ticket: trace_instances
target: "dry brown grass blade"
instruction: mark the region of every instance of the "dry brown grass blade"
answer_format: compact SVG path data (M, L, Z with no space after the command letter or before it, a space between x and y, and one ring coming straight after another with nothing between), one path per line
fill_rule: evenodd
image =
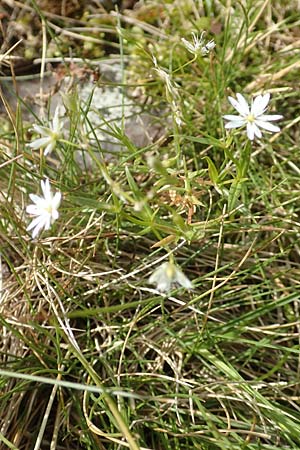
M250 83L245 87L245 91L247 92L251 92L256 90L261 89L262 86L266 84L270 85L279 80L283 78L289 73L294 70L296 70L300 68L300 62L299 60L294 62L288 66L282 69L275 73L267 73L260 75L258 75L256 79Z

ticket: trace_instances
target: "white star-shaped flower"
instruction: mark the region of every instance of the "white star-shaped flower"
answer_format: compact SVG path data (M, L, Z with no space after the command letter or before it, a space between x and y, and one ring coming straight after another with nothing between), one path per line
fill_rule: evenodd
M250 107L242 94L238 93L236 94L237 100L229 96L228 99L231 104L237 111L240 115L224 115L223 118L229 121L224 127L229 129L234 128L238 128L246 125L247 137L252 141L255 137L259 138L263 137L260 128L272 132L276 132L281 131L279 127L269 123L283 118L283 115L268 115L264 114L268 106L270 98L270 94L259 95L253 99Z
M156 289L160 291L170 291L172 284L177 284L187 289L191 289L193 286L191 282L183 273L180 268L176 266L173 262L165 262L155 270L152 274L149 279L149 284L156 284Z
M45 148L44 154L45 156L49 153L52 152L56 145L57 141L61 138L62 134L62 130L64 123L59 117L60 111L60 106L56 107L52 123L50 123L48 127L35 124L33 126L33 130L37 133L43 137L33 140L29 145L29 147L35 150L41 148Z
M187 41L185 38L181 38L182 42L187 49L187 50L196 55L200 54L203 56L209 53L216 45L214 41L213 39L205 44L204 43L203 38L204 32L201 33L200 37L198 36L193 32L192 33L192 42Z
M48 178L41 181L41 185L43 197L33 194L29 194L30 198L33 202L33 204L27 206L26 211L29 215L35 216L34 218L27 228L27 231L32 231L32 238L34 238L40 233L42 229L49 230L54 221L59 217L58 208L61 202L62 194L58 191L53 195L51 191L50 183Z

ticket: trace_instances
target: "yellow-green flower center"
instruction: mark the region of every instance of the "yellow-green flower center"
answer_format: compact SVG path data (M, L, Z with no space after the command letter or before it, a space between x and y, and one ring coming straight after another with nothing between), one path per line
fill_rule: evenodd
M247 121L251 123L253 123L255 120L255 116L254 118L253 114L250 113L247 117Z
M166 274L168 279L171 280L174 278L176 271L174 264L173 264L169 262L166 270Z
M49 204L44 208L45 212L46 212L52 215L53 208L51 204Z
M55 141L59 140L59 136L60 137L58 133L53 131L51 133L51 140L57 142Z

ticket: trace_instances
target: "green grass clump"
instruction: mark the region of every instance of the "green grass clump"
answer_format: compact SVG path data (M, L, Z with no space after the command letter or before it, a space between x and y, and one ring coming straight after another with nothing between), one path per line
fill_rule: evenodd
M105 12L99 6L86 6L81 18L72 19L50 14L36 2L23 11L34 15L34 26L41 22L41 76L46 70L46 60L56 54L72 82L62 96L63 133L49 136L55 144L48 156L28 145L42 136L33 125L52 127L53 109L50 102L42 115L33 110L28 100L15 94L15 111L5 90L0 91L4 109L0 129L1 210L0 223L0 317L1 327L0 350L0 449L62 449L241 450L300 449L299 366L299 294L300 290L299 179L299 39L299 5L295 2L200 2L162 2L155 1L130 10ZM268 114L282 114L279 133L264 132L261 140L249 141L245 129L226 130L223 115L235 114L226 97L242 93L248 100L265 93L272 94ZM41 195L41 181L48 177L53 192L63 193L58 217L48 230L42 230L34 240L26 228L32 219L25 209L32 201L31 194ZM121 69L121 80L108 81L94 70L97 56L113 51ZM199 35L205 29L204 44L213 39L217 46L205 55L194 55L185 48L182 38L191 41L191 31ZM147 112L147 144L138 146L128 129L128 102L137 124ZM99 86L105 96L109 85L120 98L120 105L105 111L93 103ZM164 293L148 282L152 273L167 261L162 276L171 287ZM84 41L84 46L74 45L75 66L66 50L65 36ZM80 92L92 77L94 85L87 100L81 101ZM119 150L109 154L102 135ZM105 43L93 53L96 35ZM15 15L21 21L22 6L16 5ZM11 73L15 85L23 81Z

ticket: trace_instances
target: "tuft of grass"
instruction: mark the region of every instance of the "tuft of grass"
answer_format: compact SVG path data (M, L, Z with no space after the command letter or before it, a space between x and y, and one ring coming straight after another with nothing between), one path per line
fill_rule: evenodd
M0 350L0 449L145 449L254 450L299 449L300 442L299 375L299 294L300 290L299 179L299 92L298 88L299 48L299 4L295 1L251 2L154 2L130 9L106 10L95 1L76 10L71 18L62 10L51 13L45 2L4 2L4 15L13 12L16 26L6 38L1 60L11 69L3 81L11 81L17 108L12 107L10 90L0 90L3 107L0 129L0 319L1 327ZM70 82L61 99L64 106L64 132L49 157L27 146L36 137L32 124L47 125L52 118L51 99L38 110L15 90L25 81L14 72L10 57L28 41L32 30L42 39L31 43L31 56L39 57L40 80L47 76L47 63L59 61L63 67L50 69ZM284 115L279 134L264 133L261 141L248 142L245 130L225 131L222 115L232 113L226 96L241 92L249 99L263 92L272 93L270 109ZM31 218L25 213L31 194L40 194L40 181L46 177L63 196L58 219L34 241L26 230ZM166 261L174 262L192 282L194 289L187 290L174 284L170 292L161 292L147 282L153 271ZM184 46L181 39L206 30L205 39L215 39L216 47L209 55L194 57ZM96 63L109 61L110 53L121 69L121 79L110 81L95 71ZM94 104L98 87L106 91L113 87L121 100L109 110ZM146 145L138 145L130 133L130 113L138 125L143 113L148 113L149 123L140 126L139 133L148 133ZM20 48L7 47L22 23L27 33ZM93 87L83 101L80 92L88 83ZM107 152L107 144L118 144L118 151ZM128 116L128 105L135 105Z

